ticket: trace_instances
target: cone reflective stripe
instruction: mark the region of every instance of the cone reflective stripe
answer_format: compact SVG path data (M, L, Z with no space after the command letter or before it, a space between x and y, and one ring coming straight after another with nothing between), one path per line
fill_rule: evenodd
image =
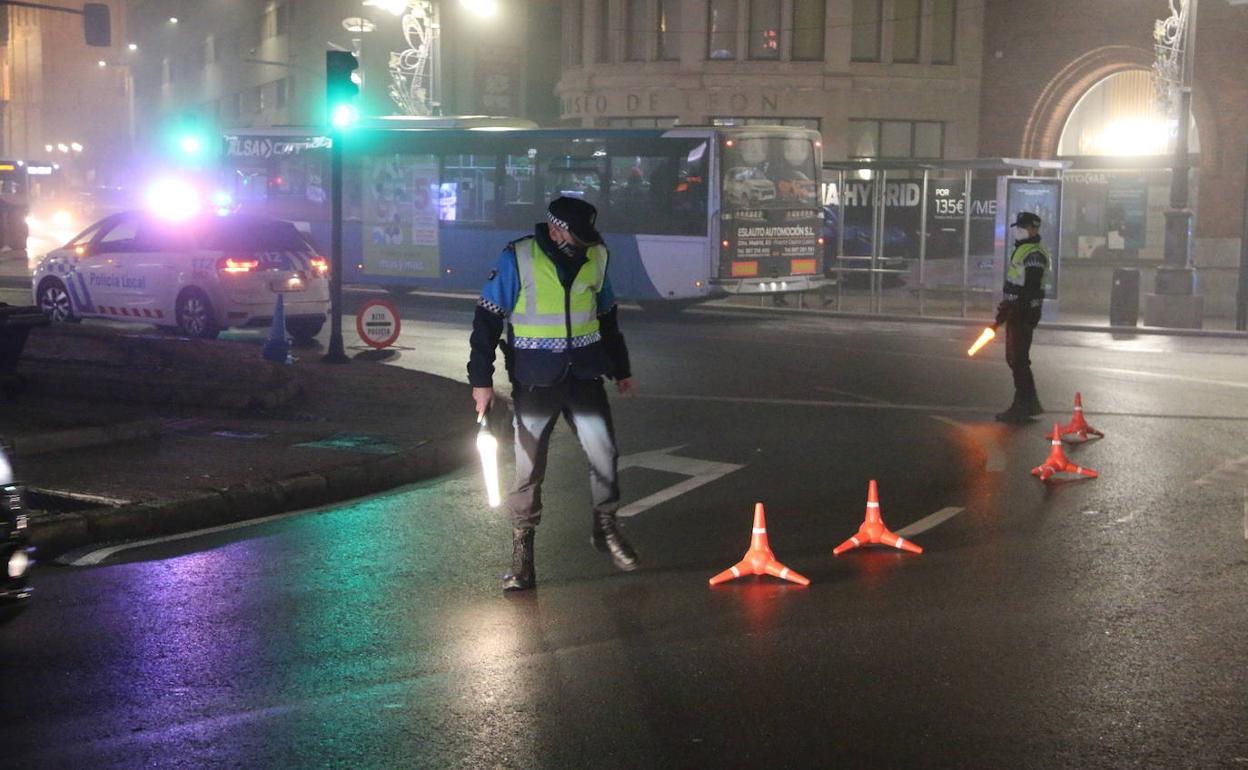
M924 552L920 546L897 535L889 530L885 525L880 514L877 484L874 479L869 482L868 499L864 520L856 534L845 541L833 550L834 555L838 555L861 546L871 544L881 544L918 554Z
M1071 421L1061 428L1061 436L1075 434L1083 441L1088 441L1090 436L1103 438L1104 434L1087 423L1084 416L1081 394L1077 392L1075 396L1074 412Z
M983 347L995 338L995 327L991 326L985 328L977 340L967 351L968 356L973 356Z
M747 575L769 575L801 585L809 585L809 579L795 572L776 560L770 548L766 529L764 507L760 501L756 506L750 547L740 562L711 578L708 583L713 586Z
M479 419L479 430L477 435L476 444L481 460L487 495L488 507L495 508L501 504L501 494L498 469L498 441L489 430L487 421L483 413Z
M1058 473L1075 473L1088 478L1096 478L1100 475L1096 471L1072 464L1065 455L1061 439L1061 427L1055 422L1051 436L1051 449L1048 457L1043 464L1032 469L1031 473L1042 481L1046 481Z

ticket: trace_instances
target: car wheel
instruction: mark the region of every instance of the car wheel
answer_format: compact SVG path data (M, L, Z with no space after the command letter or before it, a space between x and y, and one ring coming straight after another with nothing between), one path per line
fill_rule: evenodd
M200 289L188 288L179 295L176 305L176 316L178 327L185 336L204 339L215 339L219 332L213 309L207 296Z
M48 278L41 283L36 294L36 302L44 314L53 322L75 322L82 320L74 314L72 304L65 285L59 278Z
M321 331L325 323L325 318L315 319L291 319L286 322L286 329L297 345L310 345Z

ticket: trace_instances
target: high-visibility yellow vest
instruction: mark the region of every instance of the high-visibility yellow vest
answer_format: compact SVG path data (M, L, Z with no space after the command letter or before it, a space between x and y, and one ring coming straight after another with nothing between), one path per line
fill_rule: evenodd
M1036 252L1043 258L1043 270L1042 287L1047 295L1052 287L1052 272L1051 258L1046 249L1040 243L1024 243L1017 246L1011 255L1006 272L1006 294L1011 295L1010 286L1022 288L1025 281L1025 263L1029 256ZM1016 288L1013 294L1017 295L1018 291Z
M540 247L535 239L531 237L516 243L515 248L520 285L518 300L510 315L510 322L514 331L513 346L516 350L535 349L558 351L583 347L600 341L597 296L603 285L608 261L608 253L604 246L596 245L588 249L587 258L574 279L570 291L566 291L560 280L555 263Z

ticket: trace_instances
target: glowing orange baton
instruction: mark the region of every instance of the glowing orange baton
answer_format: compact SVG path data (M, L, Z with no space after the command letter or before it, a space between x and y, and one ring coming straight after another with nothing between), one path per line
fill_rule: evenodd
M967 351L968 356L973 356L983 347L995 338L995 325L985 328L977 340Z

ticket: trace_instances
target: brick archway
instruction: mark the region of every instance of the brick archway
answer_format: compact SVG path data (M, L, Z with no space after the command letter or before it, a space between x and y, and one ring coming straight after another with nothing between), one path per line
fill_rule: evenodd
M1151 70L1155 58L1153 52L1132 46L1115 45L1099 48L1080 56L1063 67L1046 85L1039 95L1025 124L1020 149L1020 157L1049 159L1055 156L1065 124L1079 99L1101 80L1117 73L1134 70Z

